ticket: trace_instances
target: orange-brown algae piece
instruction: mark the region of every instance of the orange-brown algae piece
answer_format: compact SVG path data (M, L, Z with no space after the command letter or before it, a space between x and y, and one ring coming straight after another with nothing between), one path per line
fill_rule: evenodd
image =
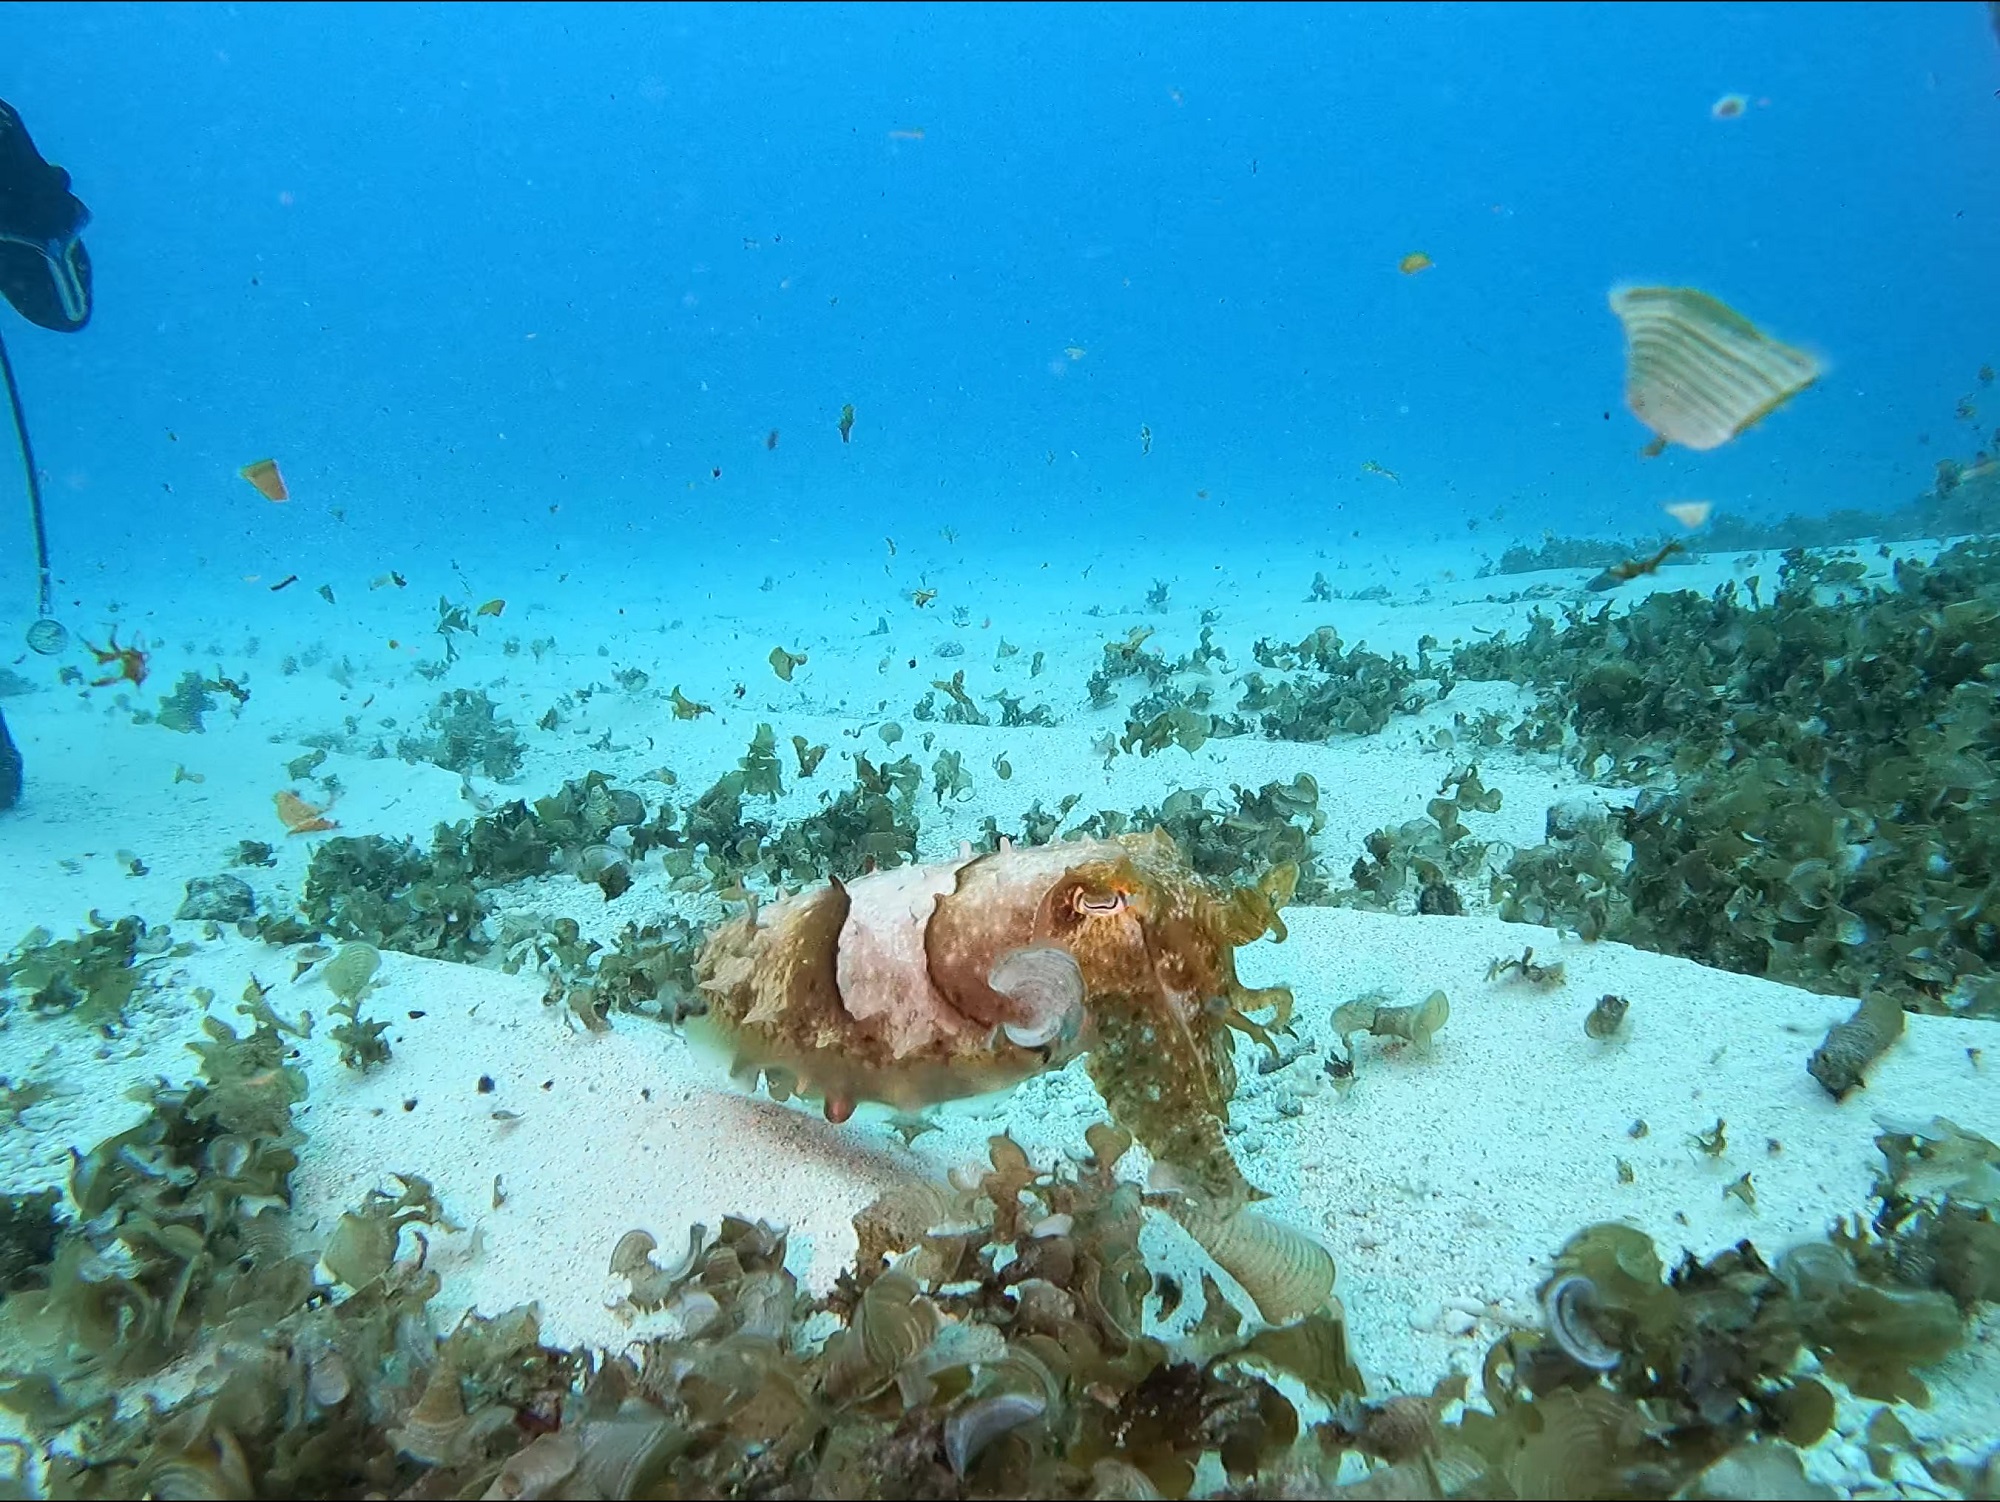
M277 815L291 835L329 831L339 828L337 822L324 818L328 808L311 805L290 790L282 790L273 795Z

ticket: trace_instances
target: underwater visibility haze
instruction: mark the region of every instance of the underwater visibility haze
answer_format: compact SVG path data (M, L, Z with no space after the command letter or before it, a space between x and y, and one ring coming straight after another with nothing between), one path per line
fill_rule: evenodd
M0 11L0 1493L20 1497L1549 1497L2000 1495L2000 384L2000 4L180 5L25 3Z

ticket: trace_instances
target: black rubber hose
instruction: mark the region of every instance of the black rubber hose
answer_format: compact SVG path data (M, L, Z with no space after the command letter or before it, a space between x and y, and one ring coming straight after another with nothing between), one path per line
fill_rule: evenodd
M46 618L53 614L53 591L50 558L40 484L18 384L5 345L4 338L0 338L0 373L4 378L16 433L25 471L38 574L38 616Z

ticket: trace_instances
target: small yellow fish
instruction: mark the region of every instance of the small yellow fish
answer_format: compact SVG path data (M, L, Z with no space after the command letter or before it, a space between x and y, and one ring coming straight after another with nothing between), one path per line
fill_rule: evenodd
M505 609L505 599L496 598L487 601L476 608L474 615L484 617L499 617Z
M1378 475L1400 485L1400 476L1372 459L1365 462L1362 467L1362 473Z

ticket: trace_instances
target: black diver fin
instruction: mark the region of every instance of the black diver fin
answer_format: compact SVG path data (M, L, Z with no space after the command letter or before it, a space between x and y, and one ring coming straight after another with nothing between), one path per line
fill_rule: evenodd
M0 100L0 293L22 316L46 329L73 333L87 325L94 307L90 259L79 237L91 219L87 207L72 193L69 173L47 162L35 147L18 112Z

